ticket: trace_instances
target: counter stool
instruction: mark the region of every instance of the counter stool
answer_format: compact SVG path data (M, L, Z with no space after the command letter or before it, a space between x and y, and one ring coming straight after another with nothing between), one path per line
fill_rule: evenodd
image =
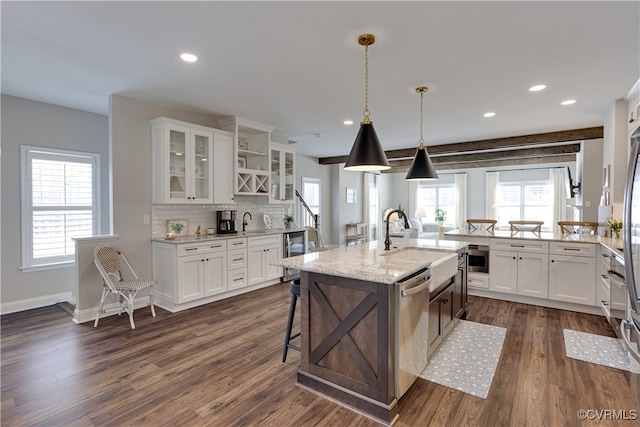
M285 337L283 352L282 362L285 363L287 355L288 349L291 348L295 350L300 351L300 347L290 344L290 341L300 336L302 334L299 332L293 335L291 335L292 326L293 324L296 305L297 300L300 296L300 278L290 281L290 287L291 297L289 313L288 320Z

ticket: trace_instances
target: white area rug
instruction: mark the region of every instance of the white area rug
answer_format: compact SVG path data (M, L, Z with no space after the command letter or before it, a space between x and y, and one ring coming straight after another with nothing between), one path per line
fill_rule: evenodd
M588 362L623 370L638 373L638 367L635 360L631 361L627 352L621 340L617 338L610 337L566 329L563 330L566 353L567 357L582 361Z
M505 328L461 320L433 354L426 368L419 377L484 399L488 395L500 356L506 332Z

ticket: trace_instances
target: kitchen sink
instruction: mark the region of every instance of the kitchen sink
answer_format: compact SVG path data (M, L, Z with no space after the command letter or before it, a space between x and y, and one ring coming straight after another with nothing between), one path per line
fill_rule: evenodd
M385 253L382 255L389 259L396 259L400 261L413 260L417 261L430 262L431 275L433 279L431 284L428 291L432 292L451 278L456 275L458 268L458 255L454 252L443 252L431 250L424 248L407 247Z

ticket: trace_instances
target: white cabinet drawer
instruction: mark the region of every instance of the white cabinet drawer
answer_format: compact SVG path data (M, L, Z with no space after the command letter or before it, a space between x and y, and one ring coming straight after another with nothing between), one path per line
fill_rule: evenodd
M247 278L247 269L240 269L238 270L233 270L228 272L228 290L232 290L241 288L246 287L248 283Z
M202 243L184 244L178 245L178 249L177 252L178 256L182 256L191 255L210 252L217 252L226 251L227 248L225 240L214 240L206 243Z
M548 253L549 249L548 241L533 241L514 239L491 239L490 246L490 250L515 251L519 252L542 253Z
M489 289L489 275L486 273L481 273L469 272L467 276L467 283L468 287L472 288Z
M228 265L228 269L231 270L235 269L244 268L247 266L247 251L244 249L240 249L238 250L229 250L227 259Z
M555 242L550 242L550 254L591 257L595 257L596 251L596 244L581 243Z
M259 236L253 237L248 237L248 246L253 247L274 244L279 244L282 239L282 234L276 234L274 235Z
M236 238L228 239L227 242L227 248L230 250L246 248L247 246L247 239L243 237L241 238Z

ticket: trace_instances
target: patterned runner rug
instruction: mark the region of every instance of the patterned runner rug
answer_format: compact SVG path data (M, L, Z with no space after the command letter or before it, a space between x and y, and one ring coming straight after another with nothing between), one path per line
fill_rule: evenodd
M485 399L488 395L500 356L506 332L505 328L468 321L461 320L433 354L426 368L420 376L423 379Z

